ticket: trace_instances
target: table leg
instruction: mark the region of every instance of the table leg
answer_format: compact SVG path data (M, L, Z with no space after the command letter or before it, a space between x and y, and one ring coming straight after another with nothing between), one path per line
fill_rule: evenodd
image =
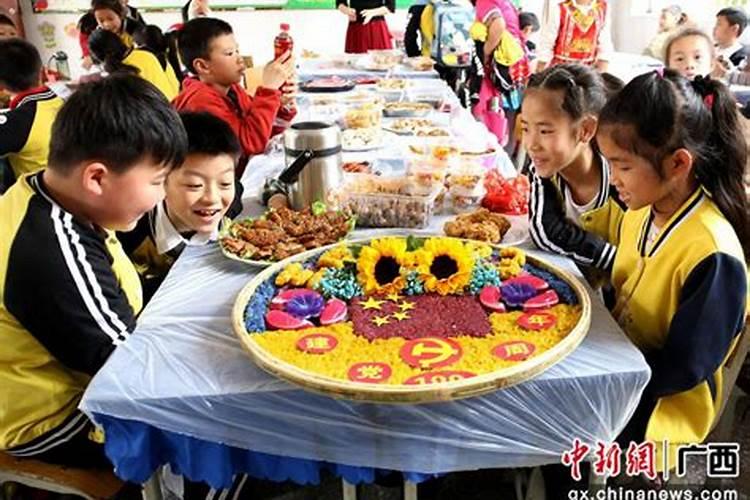
M605 474L600 475L595 473L593 463L592 464L589 471L589 492L595 492L606 488L607 480L607 475Z
M349 483L342 478L343 500L356 500L357 496L356 485Z
M404 500L418 500L418 493L417 489L418 487L417 483L412 482L405 479L404 484Z
M162 469L158 468L149 479L146 483L143 484L142 490L142 494L143 500L163 500L161 485L161 481L160 476Z

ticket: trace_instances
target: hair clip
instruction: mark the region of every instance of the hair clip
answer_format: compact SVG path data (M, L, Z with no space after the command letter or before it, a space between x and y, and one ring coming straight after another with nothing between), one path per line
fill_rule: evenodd
M713 108L714 102L714 95L712 94L708 94L703 97L703 101L705 106L710 110L714 109Z

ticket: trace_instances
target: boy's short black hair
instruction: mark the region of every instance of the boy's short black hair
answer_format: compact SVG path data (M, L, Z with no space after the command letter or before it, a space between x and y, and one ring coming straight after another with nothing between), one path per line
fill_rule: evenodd
M66 172L85 162L94 161L101 162L114 172L123 173L140 161L147 159L159 165L178 166L183 162L187 148L187 136L179 116L159 90L147 81L134 75L113 75L105 79L84 85L67 100L58 113L52 127L48 165L50 169Z
M180 116L187 135L188 144L187 155L196 154L211 156L217 156L225 154L233 158L235 162L240 157L241 149L238 139L229 125L218 117L206 112L182 112Z
M538 17L534 13L530 12L521 12L519 15L519 25L521 30L525 29L528 25L532 27L532 32L537 32L540 28L540 23Z
M0 25L8 25L14 27L12 28L16 28L16 26L12 19L8 16L4 14L0 13Z
M11 38L0 41L0 86L4 87L12 92L23 92L39 85L42 63L39 53L33 44L19 38Z
M725 17L727 20L730 26L738 25L738 30L737 37L741 36L748 24L748 19L747 15L743 9L734 7L728 7L722 9L717 13L716 17Z
M212 40L223 35L233 34L233 30L230 24L220 19L207 17L199 17L185 23L178 35L178 47L181 59L183 63L191 73L196 74L194 67L194 61L199 58L208 59L210 55L210 48Z

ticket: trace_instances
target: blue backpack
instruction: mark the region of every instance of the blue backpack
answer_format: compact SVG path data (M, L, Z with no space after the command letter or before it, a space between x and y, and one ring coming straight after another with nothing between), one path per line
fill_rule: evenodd
M429 4L433 9L433 22L434 36L431 46L431 56L437 63L446 67L457 68L468 67L471 63L471 58L474 47L469 31L474 21L475 14L473 6L467 2L459 0L430 0Z

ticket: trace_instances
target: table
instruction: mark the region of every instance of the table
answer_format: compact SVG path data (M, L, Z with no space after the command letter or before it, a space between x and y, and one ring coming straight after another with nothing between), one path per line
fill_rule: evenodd
M314 58L301 58L298 63L297 69L300 80L302 81L314 78L337 76L345 78L350 78L376 76L384 76L388 75L393 77L419 79L436 79L440 76L434 69L429 71L417 71L405 65L398 65L391 72L383 71L370 71L357 66L355 61L363 56L359 55L339 56ZM352 60L352 65L347 62Z
M301 484L316 483L325 469L354 484L373 481L378 470L399 470L413 483L450 471L556 463L575 437L587 443L613 440L627 423L651 374L641 353L630 343L598 299L593 297L591 332L571 355L533 380L486 395L460 401L419 405L384 405L337 400L298 389L263 372L250 361L231 329L231 311L236 295L259 269L224 258L215 246L186 248L163 284L139 318L138 326L127 342L118 348L91 382L79 407L103 427L107 436L106 451L120 478L144 483L160 465L169 464L173 471L218 488L228 486L234 473L242 472L276 481L291 480ZM283 157L274 145L267 154L251 159L243 179L247 214L262 212L256 198L265 177L283 168ZM572 262L560 256L542 256L580 277ZM424 232L440 232L446 216L436 217ZM390 231L357 229L353 237L365 237ZM448 121L467 125L459 108ZM497 161L508 169L509 160L500 156ZM397 157L390 160L399 169ZM377 157L390 156L382 150Z

